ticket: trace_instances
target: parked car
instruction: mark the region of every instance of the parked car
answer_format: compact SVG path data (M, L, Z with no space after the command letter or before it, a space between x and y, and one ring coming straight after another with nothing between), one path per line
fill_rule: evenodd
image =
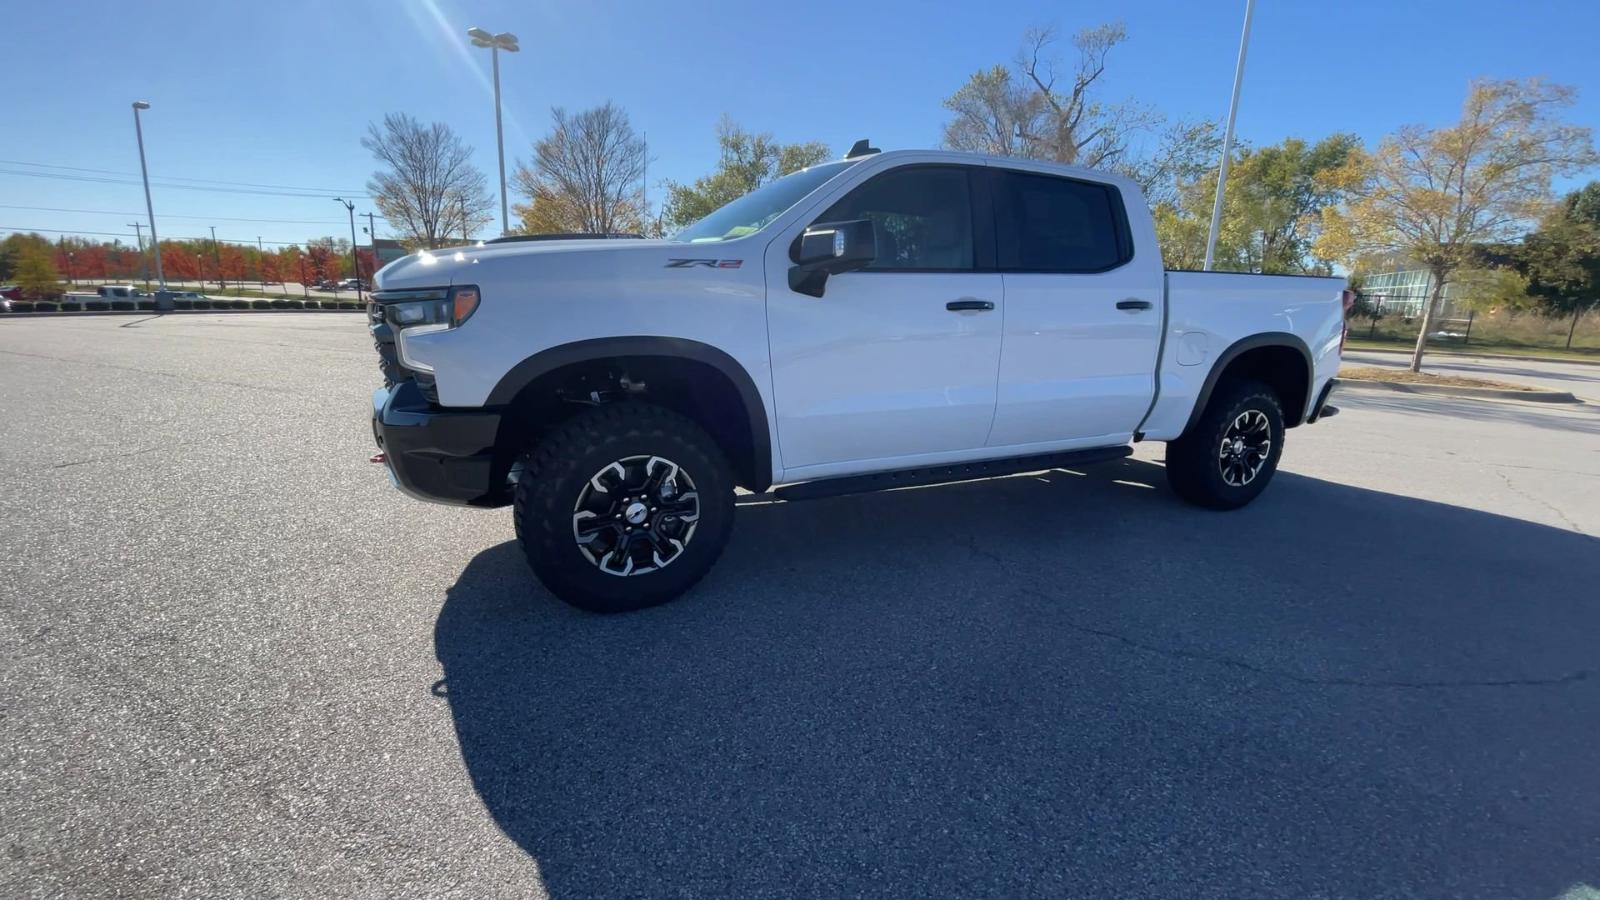
M4 285L0 287L0 299L20 301L22 298L22 291L20 287L15 285Z
M366 282L362 280L353 278L347 278L338 283L337 290L349 290L353 291L357 290L364 291L368 289Z
M1351 295L1342 279L1164 271L1152 217L1137 184L1126 177L1063 165L947 152L875 152L861 143L845 159L794 172L726 205L669 240L582 240L499 244L407 256L380 271L369 317L387 384L373 394L373 431L395 486L415 498L480 507L513 505L517 536L534 572L555 595L582 608L615 612L664 602L684 592L710 569L730 535L736 486L789 501L1030 471L1125 458L1138 440L1166 441L1166 478L1179 497L1209 509L1235 509L1258 497L1278 467L1286 430L1329 416ZM931 554L960 536L927 535Z
M133 285L125 284L121 285L104 285L99 287L96 292L99 297L110 300L125 299L141 299L152 295Z

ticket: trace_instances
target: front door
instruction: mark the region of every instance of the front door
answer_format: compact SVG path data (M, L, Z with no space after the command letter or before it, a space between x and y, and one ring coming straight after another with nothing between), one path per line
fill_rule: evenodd
M787 279L789 236L776 243L767 264L769 338L782 466L795 478L895 467L887 461L983 448L994 416L1004 288L990 261L992 220L975 215L974 181L984 173L983 166L907 165L875 174L807 223L872 219L878 235L877 260L864 270L832 276L821 298L790 291Z

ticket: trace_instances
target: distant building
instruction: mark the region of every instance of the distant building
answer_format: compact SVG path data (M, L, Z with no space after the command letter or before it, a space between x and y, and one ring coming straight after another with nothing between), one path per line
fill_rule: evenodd
M370 245L356 248L360 269L360 277L369 278L386 265L407 255L407 251L399 241L384 239L373 239Z
M1364 297L1387 315L1396 315L1407 318L1421 317L1426 302L1431 298L1433 286L1432 273L1426 269L1412 268L1385 272L1366 276L1362 283L1361 290ZM1448 281L1445 286L1439 316L1449 317L1457 299L1459 285Z

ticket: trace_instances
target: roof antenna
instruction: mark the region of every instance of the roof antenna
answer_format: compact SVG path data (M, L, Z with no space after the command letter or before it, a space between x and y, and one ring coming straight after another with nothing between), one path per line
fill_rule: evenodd
M881 152L879 148L871 147L868 139L860 139L854 143L844 158L848 160Z

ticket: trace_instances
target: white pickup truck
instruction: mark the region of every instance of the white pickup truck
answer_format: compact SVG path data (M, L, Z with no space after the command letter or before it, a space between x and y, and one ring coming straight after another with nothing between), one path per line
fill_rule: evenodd
M1151 218L1137 185L1122 177L1060 165L946 152L870 150L861 141L847 157L782 177L723 207L669 240L515 240L412 254L378 272L369 314L386 384L373 395L373 430L394 484L419 499L486 507L513 505L517 533L535 574L556 596L588 610L619 611L665 602L690 588L719 558L733 525L735 487L791 500L1047 469L1127 456L1137 440L1165 440L1168 482L1182 498L1216 510L1242 507L1266 487L1279 461L1286 430L1329 415L1350 296L1337 278L1165 272Z

